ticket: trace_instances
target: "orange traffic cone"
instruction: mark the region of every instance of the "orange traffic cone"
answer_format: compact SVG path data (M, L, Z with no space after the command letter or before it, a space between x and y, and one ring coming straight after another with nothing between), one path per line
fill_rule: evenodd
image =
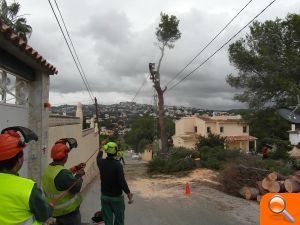
M186 196L190 196L191 194L189 182L187 182L185 186L185 194Z

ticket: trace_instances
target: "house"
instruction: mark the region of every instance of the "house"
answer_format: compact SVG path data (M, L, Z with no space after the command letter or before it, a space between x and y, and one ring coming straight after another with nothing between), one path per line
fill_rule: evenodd
M300 130L298 127L297 129L295 124L291 124L291 129L292 130L288 131L289 135L289 140L293 148L289 153L292 157L300 158Z
M28 127L34 131L40 139L36 142L32 142L26 151L24 151L24 164L20 173L23 177L29 177L40 183L42 174L41 170L45 165L47 161L48 135L49 99L49 84L50 76L59 73L53 65L52 65L42 56L17 35L5 24L0 19L0 110L1 114L0 119L0 130L10 126L23 126Z
M175 147L179 147L194 148L196 143L199 136L206 136L210 133L217 134L225 138L225 144L226 148L231 149L238 149L248 153L249 149L249 142L253 142L256 149L256 138L249 135L249 126L243 120L240 115L236 116L229 116L225 115L223 116L198 116L184 117L179 120L175 121L175 135L171 138L173 138L173 143Z

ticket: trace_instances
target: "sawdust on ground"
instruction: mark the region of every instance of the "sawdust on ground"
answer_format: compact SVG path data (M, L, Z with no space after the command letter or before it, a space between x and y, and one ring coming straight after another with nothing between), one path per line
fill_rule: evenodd
M214 171L206 169L197 169L189 173L185 176L167 175L157 175L149 176L146 171L146 164L142 163L142 164L132 166L127 164L125 167L125 173L130 187L133 193L149 200L153 198L186 198L185 193L185 187L188 182L192 193L190 197L191 198L199 199L199 201L204 198L215 204L219 209L231 215L245 224L246 220L250 224L258 224L259 218L259 207L257 203L228 195L220 191L222 185L217 181L218 173Z

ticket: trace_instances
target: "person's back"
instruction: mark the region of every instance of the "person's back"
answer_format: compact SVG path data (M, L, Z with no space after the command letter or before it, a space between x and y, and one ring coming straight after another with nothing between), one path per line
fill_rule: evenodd
M127 191L129 190L127 186L122 178L123 171L121 163L116 159L112 157L107 157L109 158L104 159L99 162L99 167L101 179L101 191L104 195L113 196L118 196L122 195L123 188ZM122 183L119 182L121 179Z
M129 189L126 181L124 175L123 168L120 162L115 158L117 153L117 146L114 142L109 142L104 146L104 150L107 152L108 156L106 159L103 159L103 153L101 150L98 154L97 159L97 164L99 168L100 172L101 186L101 201L103 216L106 225L124 225L124 215L125 209L124 196L122 195L123 191L127 194L129 200L132 201L132 195Z
M0 178L1 182L0 189L0 225L20 225L24 224L39 225L46 221L51 215L53 210L52 208L43 197L42 192L35 182L29 179L20 177L18 173L22 166L24 161L23 154L23 150L28 142L31 140L37 140L36 135L29 129L21 127L11 127L12 130L8 130L5 132L1 132L0 137ZM16 131L20 131L22 133L23 139L21 137Z

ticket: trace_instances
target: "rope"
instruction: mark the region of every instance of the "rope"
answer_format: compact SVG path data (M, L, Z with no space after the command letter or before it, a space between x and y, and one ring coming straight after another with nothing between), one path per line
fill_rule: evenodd
M78 180L76 181L72 184L70 185L68 189L63 192L61 196L56 199L52 202L49 204L53 207L62 199L66 196L71 189L77 184ZM94 155L98 152L98 148L88 159L84 162L85 164L91 160Z

